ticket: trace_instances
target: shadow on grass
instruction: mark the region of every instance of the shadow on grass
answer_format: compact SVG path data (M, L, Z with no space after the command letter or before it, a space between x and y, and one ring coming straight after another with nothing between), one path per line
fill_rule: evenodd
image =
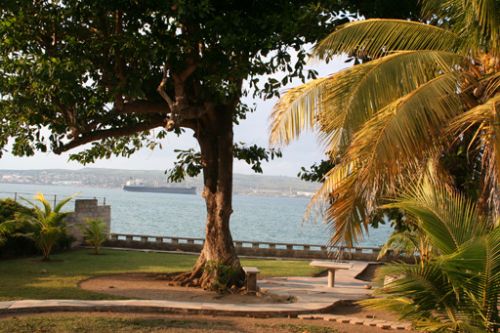
M55 254L50 262L42 261L37 257L23 258L15 260L0 260L0 300L25 299L46 299L50 298L71 299L120 299L124 297L115 297L82 290L78 286L78 282L93 276L134 272L164 272L185 271L190 269L196 260L195 256L167 254L118 251L105 251L105 255L99 256L88 256L88 250L76 250L59 254Z
M228 330L234 333L235 329L235 325L231 321L218 320L212 320L208 321L204 320L190 319L183 320L175 319L134 319L132 320L127 320L123 321L128 325L133 326L140 328L148 328L152 329L157 328L163 328L167 327L172 328L199 329L204 329L209 331L216 330Z
M126 319L122 318L106 318L100 315L94 316L76 316L70 317L64 316L60 316L56 315L48 317L43 317L39 315L18 317L3 319L1 325L2 332L80 332L78 333L93 332L111 333L120 332L150 332L165 331L165 329L178 329L188 332L191 330L198 332L207 332L220 331L235 332L239 331L232 322L223 320L173 319L141 318Z
M0 260L0 301L19 299L86 299L90 300L109 299L123 299L123 297L116 297L83 290L78 287L79 281L94 277L104 275L127 273L166 273L181 272L190 270L197 259L196 255L134 251L102 250L103 255L89 255L93 249L80 249L61 253L54 254L50 262L41 261L39 257L35 257L7 260ZM259 267L262 273L261 278L265 276L309 276L315 271L309 266L307 261L287 261L259 259L242 259L242 265Z

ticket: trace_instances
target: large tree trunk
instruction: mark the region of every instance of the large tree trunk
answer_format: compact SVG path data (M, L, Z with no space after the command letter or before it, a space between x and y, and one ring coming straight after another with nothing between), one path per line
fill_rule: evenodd
M196 136L200 146L203 169L204 184L203 195L206 202L207 213L206 222L206 234L203 249L192 271L181 277L182 283L219 291L228 289L233 286L240 287L244 281L244 275L234 247L229 225L232 208L233 151L232 109L227 107L209 108L208 117L197 132Z

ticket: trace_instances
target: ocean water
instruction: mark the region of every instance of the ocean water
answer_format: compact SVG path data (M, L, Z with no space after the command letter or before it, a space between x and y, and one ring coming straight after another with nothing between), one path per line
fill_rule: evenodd
M20 196L32 199L35 193L39 192L44 193L49 200L53 202L55 194L57 200L73 194L78 193L77 198L97 198L101 205L104 199L111 207L112 220L111 225L111 232L155 236L204 237L205 206L201 194L193 195L126 192L120 189L111 189L71 186L14 184L6 184L0 183L0 198L7 197L13 198L15 192ZM267 197L235 195L233 199L233 214L231 220L231 229L234 240L302 243L323 245L327 243L331 234L330 228L325 224L302 221L309 198ZM389 226L381 226L380 228L369 231L369 235L358 245L371 246L379 246L383 244L392 230ZM72 202L67 207L72 210Z

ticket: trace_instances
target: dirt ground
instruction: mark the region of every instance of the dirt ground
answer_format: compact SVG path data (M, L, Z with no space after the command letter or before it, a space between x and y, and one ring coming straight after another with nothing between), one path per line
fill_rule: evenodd
M289 303L293 302L293 298L284 297L265 293L258 293L258 295L234 294L219 294L215 292L206 291L199 288L186 287L182 287L169 284L164 275L145 273L132 273L130 274L122 274L101 276L82 281L79 285L83 289L96 292L136 299L167 300L173 301L192 302L231 303L249 304L270 303Z
M169 277L161 274L147 273L132 273L130 274L119 274L102 276L85 280L80 283L80 287L87 290L118 296L123 296L128 298L162 300L167 300L189 302L239 303L242 304L277 303L291 303L294 299L289 299L275 295L269 294L250 295L238 294L218 294L214 292L205 291L197 288L184 287L169 285L168 280ZM376 310L369 310L349 301L344 301L336 304L328 313L363 318L369 318L393 321L398 321L397 315L386 311ZM371 265L358 277L362 280L367 281L371 281L380 265Z
M378 328L356 325L335 323L321 320L306 320L283 318L271 318L263 319L243 317L232 317L197 315L163 314L105 313L97 312L92 313L57 313L30 315L0 316L0 333L22 333L33 332L56 333L75 332L83 333L90 332L113 333L143 332L154 333L220 333L237 332L248 333L252 332L293 333L381 333L392 332Z
M309 333L381 333L388 332L379 328L317 320L302 320L295 318L260 318L214 315L178 314L117 313L113 312L81 312L71 313L62 312L58 313L23 314L17 315L0 315L0 333L29 333L33 332L54 333L78 332L83 333L99 332L104 333L222 333L236 332ZM135 273L103 276L82 281L80 287L87 290L132 298L202 302L235 303L278 303L294 301L267 294L257 296L234 294L220 295L214 292L209 292L194 288L171 286L161 274L139 274ZM370 318L393 321L397 321L396 315L382 311L367 310L347 300L336 304L328 313L364 318ZM362 275L363 280L370 281L378 267L371 267Z

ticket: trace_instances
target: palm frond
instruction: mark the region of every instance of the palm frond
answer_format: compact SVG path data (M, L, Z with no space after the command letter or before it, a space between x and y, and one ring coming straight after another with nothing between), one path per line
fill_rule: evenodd
M270 143L275 144L287 144L293 139L297 138L303 130L307 130L319 125L320 135L330 155L336 155L337 151L347 146L354 132L377 111L391 102L409 93L421 85L441 74L452 71L457 64L464 62L464 58L453 53L442 51L403 51L344 70L329 77L312 81L304 85L289 90L275 107L274 111L271 117L271 130Z
M357 190L356 183L357 171L360 166L354 163L339 163L325 175L325 179L320 188L312 198L307 207L305 215L307 219L317 208L321 209L324 203L330 205L323 217L325 223L327 223L332 228L332 237L329 244L333 246L343 243L351 246L359 240L367 230L367 211L363 197Z
M78 193L76 193L58 202L56 206L54 207L54 211L55 213L59 213L60 211L64 206L78 195Z
M500 71L498 71L482 80L482 84L484 84L485 89L484 94L488 99L494 97L500 90Z
M464 58L452 53L441 51L403 51L357 66L336 75L332 87L322 94L323 100L318 102L323 104L319 117L321 138L330 153L335 156L340 148L346 147L351 141L354 133L369 119L381 109L396 100L410 93L429 81L444 73L450 73L455 65L463 62Z
M349 159L366 161L366 169L375 173L382 168L385 168L396 161L403 165L422 158L441 133L440 129L444 123L456 116L462 109L462 102L456 91L456 75L452 73L446 73L422 85L410 93L398 99L385 107L367 122L363 126L356 134L347 153Z
M359 21L348 23L340 27L324 39L315 47L314 54L322 59L328 59L335 55L344 54L361 53L373 58L377 58L389 52L407 50L431 50L452 51L457 50L460 43L459 36L452 32L438 27L417 22L403 20L389 19L368 19L370 20Z
M460 112L461 101L456 94L455 76L451 73L442 75L426 83L411 93L390 104L380 111L357 132L348 150L345 160L354 162L341 164L326 175L322 189L323 193L333 193L337 196L327 213L328 221L333 224L335 232L332 238L333 242L345 241L350 244L362 235L363 225L366 231L369 215L377 206L377 198L395 188L397 183L406 176L411 179L410 171L419 169L423 160L434 154L433 147L439 142L440 126Z
M405 230L400 232L393 232L389 237L385 244L381 248L377 260L381 259L390 251L401 252L413 255L418 251L420 246L419 241L420 238L417 234L418 231Z
M326 213L327 218L326 222L330 225L333 232L329 243L333 246L343 243L349 246L353 246L368 233L369 211L366 206L366 201L363 200L363 195L353 190L337 195L334 202L328 209ZM351 182L354 182L353 177L350 177Z
M383 206L385 208L398 208L403 210L414 219L420 221L419 227L424 231L429 238L434 248L438 249L444 255L453 253L459 249L462 245L471 239L480 235L484 234L485 225L479 221L478 214L475 204L463 195L455 190L451 190L441 184L432 183L429 178L425 178L420 183L411 185L401 197L394 202Z
M473 140L470 144L471 148L475 141L479 141L482 152L482 159L484 174L484 189L488 196L490 204L494 209L499 217L500 215L500 135L500 93L485 102L471 109L457 117L450 125L448 130L451 135L459 136L471 128L477 129Z
M300 86L290 89L279 101L275 106L273 111L270 117L271 121L270 132L270 145L283 144L288 144L294 139L299 137L300 133L304 130L310 129L314 127L316 123L317 116L322 106L318 102L320 99L320 95L325 89L325 83L331 78L320 78L309 82Z
M391 265L383 270L383 274L398 277L394 280L382 288L376 290L374 294L384 296L383 298L376 298L372 300L363 301L362 304L371 308L394 310L401 315L402 319L421 320L422 316L428 319L426 323L419 322L420 325L424 324L427 326L435 325L438 320L434 315L436 310L448 309L450 311L454 311L454 295L453 288L445 283L446 279L443 275L439 267L430 263L425 266L413 265L395 264ZM393 307L399 304L400 308ZM451 323L446 323L447 327Z
M52 209L51 205L42 193L37 193L35 197L35 200L41 203L43 206L45 210L45 215L49 215L52 211Z
M500 293L500 227L497 227L492 230L488 228L484 228L485 234L473 237L458 248L456 252L436 258L435 262L446 276L450 284L454 285L460 288L463 292L460 299L460 306L464 312L468 313L470 323L476 326L481 326L489 332L498 323L500 319L497 312L498 300ZM480 222L487 226L491 226L491 223Z
M498 1L494 0L426 0L422 2L422 11L425 18L431 19L437 17L445 19L445 22L450 22L450 29L464 38L464 47L470 50L478 49L498 55L499 48L500 28L500 5Z

